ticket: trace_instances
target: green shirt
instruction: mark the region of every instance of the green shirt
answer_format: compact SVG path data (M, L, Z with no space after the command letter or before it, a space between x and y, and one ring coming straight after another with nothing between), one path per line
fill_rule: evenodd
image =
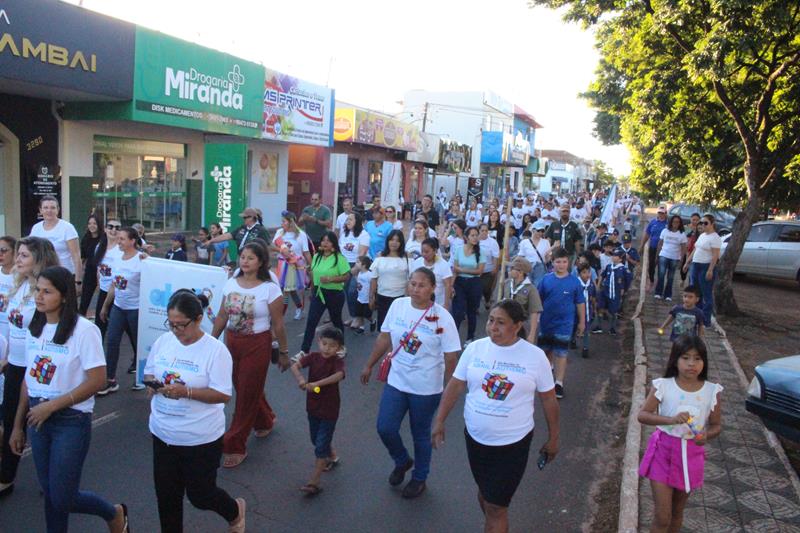
M322 237L330 229L325 226L317 222L306 221L304 224L305 231L311 240L315 243L319 243ZM303 209L302 214L308 215L313 217L316 219L325 221L331 219L331 212L326 206L321 204L318 209L310 205Z
M312 258L312 268L313 282L319 294L320 289L336 290L340 291L344 289L344 282L320 283L321 277L338 277L350 272L350 267L346 258L341 254L337 255L333 253L326 257L319 253Z

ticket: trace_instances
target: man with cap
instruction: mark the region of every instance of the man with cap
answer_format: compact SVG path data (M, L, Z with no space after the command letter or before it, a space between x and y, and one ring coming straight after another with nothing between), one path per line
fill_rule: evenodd
M567 251L570 257L570 265L574 262L576 255L581 253L582 235L580 228L576 222L570 219L570 207L565 203L560 209L560 219L552 223L545 233L545 237L549 239L552 246L559 245Z
M531 263L523 257L518 256L511 261L509 268L509 278L504 282L502 299L513 299L521 305L526 315L530 317L530 324L527 337L528 342L535 344L537 340L539 317L543 309L538 291L528 278L531 271Z
M298 221L299 225L303 226L306 233L313 243L315 250L319 247L320 241L324 234L332 228L333 224L332 215L330 209L326 206L321 204L319 192L311 194L311 205L304 208Z
M623 262L631 273L632 274L639 264L641 260L638 250L632 245L632 235L626 232L622 237L622 244L620 248L625 253L625 257L623 258Z
M648 261L648 291L654 282L657 264L658 243L660 238L661 233L667 226L667 215L666 206L660 205L657 211L657 218L650 221L647 226L641 244L641 254L645 254L645 247L647 247Z
M237 229L231 230L209 240L207 244L213 244L230 240L234 240L237 246L237 250L241 250L249 241L258 238L262 239L267 242L271 242L271 238L268 231L262 224L262 218L261 213L258 209L251 207L247 207L240 215L243 222Z

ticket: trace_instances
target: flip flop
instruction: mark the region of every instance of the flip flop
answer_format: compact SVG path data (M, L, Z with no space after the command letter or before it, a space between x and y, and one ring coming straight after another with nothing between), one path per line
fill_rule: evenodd
M255 437L260 438L264 438L270 435L273 429L274 428L270 428L270 429L259 430L255 430L254 433Z
M247 455L246 453L244 454L223 454L223 459L222 466L225 468L233 468L238 466L246 459Z
M307 484L299 489L306 497L312 497L317 496L321 491L322 493L322 488L317 485Z
M339 465L340 461L340 457L337 456L336 458L327 462L326 466L323 471L325 472L329 472L336 468Z

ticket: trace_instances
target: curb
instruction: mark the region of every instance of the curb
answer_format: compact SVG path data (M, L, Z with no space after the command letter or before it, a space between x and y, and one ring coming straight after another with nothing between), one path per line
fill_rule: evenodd
M800 501L800 478L792 466L785 452L776 435L761 423L761 427L767 441L786 470L795 492L798 501ZM744 389L747 390L749 384L733 348L728 340L726 332L716 319L716 316L712 316L712 326L721 337L723 345L732 365L735 370Z
M640 316L646 296L646 280L648 261L648 255L644 254L642 261L638 303L634 314L631 320L634 326L634 381L632 389L625 448L622 466L622 477L620 485L620 509L618 523L618 531L626 533L637 533L639 524L639 484L638 467L641 442L641 425L633 415L639 411L645 400L645 388L647 376L647 358L643 338L643 329Z

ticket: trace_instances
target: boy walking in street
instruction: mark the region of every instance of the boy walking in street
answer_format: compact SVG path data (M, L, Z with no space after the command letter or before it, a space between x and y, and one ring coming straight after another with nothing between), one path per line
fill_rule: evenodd
M564 397L564 382L567 365L567 358L577 310L578 323L576 333L578 337L583 336L585 325L585 300L582 286L578 278L569 273L570 253L563 247L556 247L553 253L554 272L546 274L539 282L538 289L543 308L540 322L538 346L545 352L555 371L555 396L560 399Z
M630 284L631 276L622 262L625 252L618 248L611 256L612 263L605 267L601 275L600 288L598 299L599 317L596 329L592 333L602 333L602 323L605 315L609 316L609 331L610 335L616 335L617 314L621 309L624 294Z
M322 472L332 470L338 463L339 459L331 445L340 407L340 399L338 382L345 378L344 361L338 354L344 347L343 333L337 328L329 327L320 332L318 341L320 352L310 352L292 365L291 370L298 382L300 389L306 391L307 399L306 403L311 441L315 448L315 466L311 478L300 490L307 496L315 496L321 492L320 481ZM301 369L309 367L308 379L304 379Z
M676 305L670 310L669 315L659 329L659 334L662 334L669 324L672 323L672 328L669 341L673 342L682 335L686 334L702 337L704 333L704 316L702 310L696 307L701 297L701 292L699 288L689 285L683 289L682 298L682 305Z
M585 311L584 329L582 337L582 358L589 358L589 331L591 323L596 319L596 286L592 279L592 267L587 263L583 263L579 262L577 269L577 274L582 286L582 290L585 301Z
M641 262L640 256L638 250L632 246L632 238L630 234L627 233L623 235L621 249L625 252L625 256L623 259L623 263L629 271L632 274Z

